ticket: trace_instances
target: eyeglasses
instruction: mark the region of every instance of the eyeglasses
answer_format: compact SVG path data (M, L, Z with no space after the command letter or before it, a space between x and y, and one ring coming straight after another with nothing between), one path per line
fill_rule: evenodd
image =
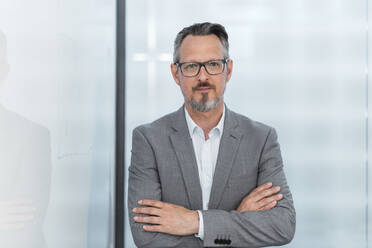
M219 59L217 60L213 60L202 63L196 62L191 62L175 63L180 69L183 76L188 77L193 77L198 75L202 66L203 66L208 74L212 75L216 75L222 73L224 70L226 62L227 64L228 59Z

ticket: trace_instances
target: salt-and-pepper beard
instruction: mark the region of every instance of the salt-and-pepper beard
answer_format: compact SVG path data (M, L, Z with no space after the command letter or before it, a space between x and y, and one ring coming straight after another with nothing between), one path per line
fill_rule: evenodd
M199 101L195 100L192 96L192 98L187 100L187 102L191 107L194 110L200 112L207 112L217 107L221 101L222 101L223 97L220 98L216 97L213 99L209 101L207 101L208 97L208 93L202 93L202 99Z
M224 93L225 93L226 88L225 89L224 87L223 92L221 97L216 97L208 102L208 93L201 93L202 97L200 101L196 100L192 97L188 100L185 95L184 95L186 102L190 105L193 110L200 112L207 112L215 108L222 102ZM192 88L193 93L201 87L208 87L213 90L216 91L216 87L207 82L201 82L196 86Z

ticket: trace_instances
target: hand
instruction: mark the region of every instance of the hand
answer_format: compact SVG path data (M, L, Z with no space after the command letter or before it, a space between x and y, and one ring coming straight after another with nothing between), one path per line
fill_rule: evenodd
M26 223L32 221L34 217L34 213L36 210L31 201L23 200L17 201L0 201L0 230L13 230L22 229Z
M279 186L273 187L271 182L269 182L261 185L253 190L249 195L244 198L243 199L237 209L238 213L249 211L256 211L269 210L273 208L278 203L276 202L280 200L284 197L283 196L282 194L275 194L280 191L280 187Z
M198 215L197 211L190 210L178 205L167 203L161 201L153 200L142 200L138 202L139 204L148 207L138 207L133 209L133 212L139 214L145 214L150 216L135 216L134 219L137 222L142 223L153 224L155 225L144 225L143 227L145 231L154 232L159 232L176 235L184 236L193 234L198 233L199 228L199 224Z

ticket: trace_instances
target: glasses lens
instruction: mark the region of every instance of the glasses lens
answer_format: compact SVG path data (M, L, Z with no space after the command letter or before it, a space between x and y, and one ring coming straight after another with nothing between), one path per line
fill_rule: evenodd
M211 61L207 63L206 62L205 66L208 72L208 73L213 74L217 74L222 73L224 65L224 62L222 61Z
M196 63L184 63L186 64L182 64L181 69L185 77L186 76L194 76L198 73L200 65Z

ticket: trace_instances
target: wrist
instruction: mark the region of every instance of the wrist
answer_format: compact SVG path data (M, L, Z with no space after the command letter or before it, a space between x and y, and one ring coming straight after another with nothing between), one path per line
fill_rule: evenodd
M200 225L199 215L197 211L196 210L192 210L192 217L193 219L192 224L193 222L192 228L193 226L192 230L192 234L198 234L199 230L199 223Z

